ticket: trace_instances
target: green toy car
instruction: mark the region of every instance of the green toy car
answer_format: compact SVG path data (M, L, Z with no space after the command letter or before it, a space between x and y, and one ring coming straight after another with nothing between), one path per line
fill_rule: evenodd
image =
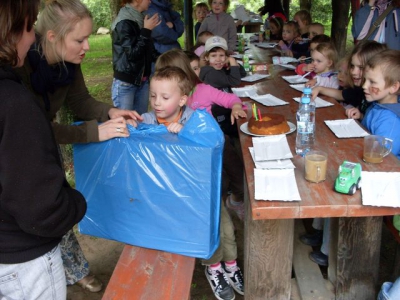
M356 190L361 188L361 173L362 169L360 163L355 163L347 161L344 161L340 167L339 165L339 174L335 181L335 185L334 188L336 192L352 195L356 192Z

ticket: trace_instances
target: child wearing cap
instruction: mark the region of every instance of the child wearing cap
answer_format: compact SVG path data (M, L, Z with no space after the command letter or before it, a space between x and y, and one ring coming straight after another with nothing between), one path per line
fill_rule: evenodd
M232 92L230 88L241 84L241 77L247 75L243 68L242 72L240 67L234 58L228 56L228 48L226 40L219 36L214 36L206 40L205 46L204 61L201 61L200 80L214 87L227 92Z
M227 50L233 53L236 49L237 35L237 28L234 20L231 15L226 13L226 10L229 6L229 0L208 0L208 3L212 10L212 13L207 16L203 21L198 32L199 34L204 31L209 31L216 35L223 37L227 42Z

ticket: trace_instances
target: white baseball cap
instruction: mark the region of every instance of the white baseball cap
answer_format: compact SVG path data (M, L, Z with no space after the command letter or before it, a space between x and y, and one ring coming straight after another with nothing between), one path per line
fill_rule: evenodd
M205 44L205 51L207 51L207 52L214 48L218 47L224 49L224 50L228 50L227 43L225 39L219 36L215 36L208 38Z

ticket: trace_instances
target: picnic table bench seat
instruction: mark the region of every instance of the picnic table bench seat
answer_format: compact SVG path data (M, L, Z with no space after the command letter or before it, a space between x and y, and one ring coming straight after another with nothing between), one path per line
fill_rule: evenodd
M172 300L179 299L189 299L191 285L195 263L195 258L185 256L156 250L128 245L126 245L123 250L104 294L102 300L141 300L168 299Z

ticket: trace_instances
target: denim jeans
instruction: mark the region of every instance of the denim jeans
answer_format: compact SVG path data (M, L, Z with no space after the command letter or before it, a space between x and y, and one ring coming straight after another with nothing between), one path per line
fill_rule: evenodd
M65 280L65 275L59 245L47 253L37 258L27 262L16 264L0 264L0 299L15 300L44 299L49 300L65 300L67 294Z
M400 299L400 276L394 283L388 282L383 283L382 287L377 299L380 300L395 300Z
M133 84L127 83L114 78L112 86L112 99L115 107L122 109L132 110L136 110L140 115L148 111L149 93L149 80L142 82L141 86L137 86Z

